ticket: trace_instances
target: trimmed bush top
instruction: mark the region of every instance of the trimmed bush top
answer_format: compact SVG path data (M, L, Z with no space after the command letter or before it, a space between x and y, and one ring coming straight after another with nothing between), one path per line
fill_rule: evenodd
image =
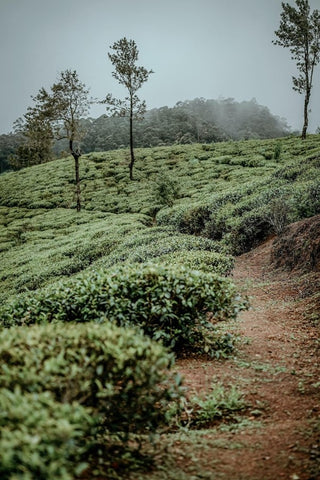
M159 340L176 351L191 348L199 337L199 330L213 326L206 321L207 313L211 313L215 321L234 319L244 306L230 280L213 274L188 269L182 266L136 265L130 267L126 265L107 271L91 271L74 280L58 284L57 286L17 300L0 311L1 324L6 327L17 325L26 325L61 321L66 322L84 322L93 321L101 323L107 320L119 326L135 326L151 337Z

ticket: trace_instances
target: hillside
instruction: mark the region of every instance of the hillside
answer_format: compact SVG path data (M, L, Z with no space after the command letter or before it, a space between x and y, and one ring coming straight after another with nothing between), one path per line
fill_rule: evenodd
M319 180L320 152L320 136L310 136L304 143L295 137L279 140L230 142L207 145L199 144L136 150L135 182L128 181L128 153L125 149L106 153L92 153L81 157L82 213L75 213L73 162L70 157L0 176L0 251L2 291L0 301L4 302L12 295L37 288L77 273L90 266L109 266L124 262L168 261L185 262L187 250L190 263L199 262L191 252L201 252L203 262L210 271L210 263L217 266L217 255L224 255L224 262L220 273L227 272L231 265L228 254L240 254L249 250L275 232L279 233L287 223L317 214L320 208ZM164 185L168 185L169 179L174 181L167 193L158 193Z
M180 480L195 479L272 480L279 478L310 480L319 479L319 295L320 135L309 136L305 142L293 137L274 140L258 140L136 149L135 181L129 181L127 149L81 156L82 211L75 211L73 162L70 157L0 175L0 326L3 339L0 343L0 399L5 407L0 412L0 429L9 421L0 442L0 474L19 473L18 457L26 471L41 472L47 480L100 479ZM162 346L161 342L175 354L176 364ZM39 444L26 440L28 435L41 440ZM185 379L181 390L180 375ZM251 305L248 311L247 294Z

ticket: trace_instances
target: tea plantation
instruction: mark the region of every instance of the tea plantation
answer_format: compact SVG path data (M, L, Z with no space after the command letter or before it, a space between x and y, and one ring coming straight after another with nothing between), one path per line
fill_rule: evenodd
M154 434L170 428L170 418L179 411L185 394L180 378L172 373L174 357L202 355L224 357L232 352L235 340L228 329L229 321L236 319L239 311L248 307L247 300L239 295L230 278L235 256L250 250L272 235L281 234L287 224L320 213L320 135L309 135L305 141L292 137L276 140L256 140L137 149L133 181L129 180L129 151L94 152L81 157L81 213L75 210L73 161L70 157L0 175L0 329L0 477L5 480L21 479L69 480L101 463L112 479L119 458L126 459Z

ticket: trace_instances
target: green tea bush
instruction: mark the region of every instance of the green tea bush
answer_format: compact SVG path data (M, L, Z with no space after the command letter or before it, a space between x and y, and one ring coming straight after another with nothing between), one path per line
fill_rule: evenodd
M279 161L281 156L282 148L282 144L279 142L277 142L275 146L274 152L273 156L276 161Z
M55 401L71 405L75 402L91 409L97 420L99 428L111 433L123 433L124 437L130 432L152 432L165 420L168 403L180 395L178 381L174 380L169 371L173 362L173 356L167 353L163 347L131 329L122 329L108 323L102 325L90 323L81 325L63 325L59 324L41 325L4 330L1 335L0 350L0 388L11 390L18 385L22 392L33 394L49 391ZM61 406L61 412L67 411L67 407Z
M69 404L55 401L50 392L30 393L22 393L16 384L13 391L2 388L0 392L0 476L2 480L72 480L83 468L82 457L91 446L87 436L94 424L90 410L76 403ZM25 351L22 353L31 356L31 352Z
M191 207L188 205L183 206L178 206L171 209L165 209L158 213L157 220L158 225L170 225L180 232L186 234L197 235L201 233L204 228L206 223L209 219L211 214L211 210L208 205L194 205Z
M164 256L172 254L179 255L179 251L187 251L198 252L202 251L215 252L227 254L227 248L210 239L192 235L182 234L167 227L156 227L151 229L145 230L135 234L131 235L124 239L105 260L103 265L107 267L120 263L125 262L129 264L136 263L144 263L148 262L161 263Z
M155 202L163 205L172 206L179 195L180 189L179 183L167 173L164 171L159 173L156 180L153 184L153 191L152 191Z
M209 273L213 273L224 276L229 275L234 267L234 261L233 257L222 254L221 253L205 251L195 251L181 250L173 254L169 254L161 257L161 261L165 264L172 265L182 265L193 270L200 270Z
M179 231L185 233L194 235L198 235L204 230L206 223L209 219L211 214L209 207L205 205L197 206L190 209L186 210L181 218L179 226Z
M14 325L26 325L56 321L68 322L72 321L81 322L95 321L102 322L106 319L120 326L134 325L140 328L150 337L162 340L164 344L171 347L177 352L190 348L206 334L210 325L206 319L206 313L211 312L216 321L234 319L240 309L245 306L237 294L234 286L229 279L203 272L190 270L184 267L150 265L132 266L125 265L108 271L100 271L87 273L75 280L59 284L55 287L17 300L0 310L1 325L8 327Z
M320 213L320 180L315 181L310 183L301 190L295 191L295 206L298 213L299 218L303 218L310 217L316 215Z
M273 172L272 177L276 179L279 179L284 180L287 182L295 182L299 177L301 175L304 173L305 168L303 165L299 164L289 164L285 166L280 168L279 168Z
M247 252L265 240L273 231L273 229L268 219L264 208L258 208L251 211L241 217L234 219L228 239L232 248L233 255L240 255L243 253Z

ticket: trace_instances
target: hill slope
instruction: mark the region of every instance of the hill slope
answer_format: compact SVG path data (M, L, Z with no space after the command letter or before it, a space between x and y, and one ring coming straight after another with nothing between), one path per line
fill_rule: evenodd
M82 158L81 165L83 210L77 214L73 198L74 187L72 159L68 158L0 176L0 246L1 284L0 303L5 304L12 298L33 291L29 298L36 298L33 292L57 282L102 267L107 271L112 265L141 263L182 264L201 271L194 273L202 280L204 270L229 276L236 255L233 277L239 290L245 290L251 298L252 309L241 314L240 323L225 327L240 334L237 350L226 360L191 357L178 360L175 368L185 376L190 396L194 393L209 401L214 393L222 395L222 410L202 426L169 430L158 439L155 469L132 474L125 471L124 478L147 480L204 478L272 480L278 478L309 480L319 478L319 340L319 289L320 136L311 136L304 142L297 138L263 141L232 142L210 145L187 145L138 150L134 182L128 182L128 151L88 154ZM198 399L191 409L185 411L187 421L195 415L202 401ZM309 253L311 271L304 271ZM212 414L210 400L203 412ZM82 480L92 478L91 473L85 472ZM70 299L74 303L74 293L71 289Z
M2 292L0 301L4 301L13 294L35 289L92 266L110 266L120 262L144 262L148 261L187 262L186 251L191 266L212 269L218 268L219 273L227 273L231 266L228 254L239 254L249 250L273 233L281 231L287 223L317 214L320 210L320 136L311 136L304 142L296 138L260 141L230 142L207 145L179 145L149 149L136 149L135 182L128 181L128 153L125 149L106 153L93 153L81 157L82 213L75 213L73 164L70 157L0 176L0 253ZM164 195L162 189L172 182L168 194ZM219 272L218 259L223 263Z

